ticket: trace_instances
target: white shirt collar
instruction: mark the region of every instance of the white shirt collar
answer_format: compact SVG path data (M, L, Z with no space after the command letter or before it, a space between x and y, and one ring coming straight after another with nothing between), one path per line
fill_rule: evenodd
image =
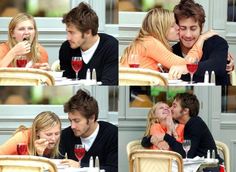
M86 145L85 146L85 150L88 151L92 145L96 138L98 134L99 128L100 127L99 124L98 124L94 132L89 136L85 138L80 137L81 139L82 144Z
M81 54L84 62L85 64L89 64L88 63L91 59L93 56L93 55L95 52L97 48L100 41L100 37L99 36L96 42L95 42L93 46L88 49L89 50L83 51L81 49Z

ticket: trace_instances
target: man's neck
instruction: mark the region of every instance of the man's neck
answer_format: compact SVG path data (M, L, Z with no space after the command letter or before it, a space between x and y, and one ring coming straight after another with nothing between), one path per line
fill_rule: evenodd
M79 48L83 49L81 50L84 51L85 51L92 47L96 42L99 38L99 35L97 34L94 36L90 36L92 37L88 38L86 44L85 44Z
M80 137L85 138L86 138L92 135L96 129L98 125L98 123L99 122L95 121L94 124L92 124L89 131L83 136Z
M186 55L187 55L191 48L189 48L185 47L180 41L181 52Z
M190 116L186 114L186 115L183 116L179 121L179 123L186 125L186 124L189 120L191 117Z

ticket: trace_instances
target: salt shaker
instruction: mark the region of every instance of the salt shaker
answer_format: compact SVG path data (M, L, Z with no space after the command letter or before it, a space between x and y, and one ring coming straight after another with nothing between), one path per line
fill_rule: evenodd
M92 71L92 80L98 81L97 80L96 71L94 67Z
M214 83L215 85L215 72L213 70L211 73L211 83Z
M94 164L93 163L93 157L91 155L89 162L89 167L92 168L93 168Z
M212 159L215 159L215 150L213 148L212 153Z
M100 169L99 159L98 156L96 156L95 161L95 167L99 168Z
M209 83L209 75L208 71L205 71L204 78L204 83Z
M90 80L91 78L91 73L89 68L88 67L86 74L86 80Z
M210 159L210 150L208 150L207 153L207 159Z

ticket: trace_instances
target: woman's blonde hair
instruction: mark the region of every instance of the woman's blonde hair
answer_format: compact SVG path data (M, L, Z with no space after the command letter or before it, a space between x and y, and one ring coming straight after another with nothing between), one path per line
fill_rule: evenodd
M146 130L144 136L150 136L150 130L152 125L156 123L159 123L160 122L158 118L156 117L155 116L156 109L158 105L163 104L163 103L166 104L165 102L159 102L157 103L150 109L147 117L147 121Z
M16 25L20 23L28 20L32 21L34 27L35 33L34 39L33 40L31 44L31 51L27 55L28 60L32 60L34 64L35 63L38 62L40 55L39 51L38 38L38 31L36 25L36 23L33 17L33 16L30 15L26 13L18 13L17 15L12 18L8 27L8 42L10 49L12 48L18 43L13 36L14 28L15 30ZM14 61L12 62L13 66L16 66L16 62Z
M159 8L155 8L151 10L147 13L147 14L143 21L141 29L139 31L138 35L132 43L126 48L122 57L121 58L121 62L122 64L125 59L127 60L130 54L137 54L138 50L140 50L141 43L143 42L145 37L150 36L151 36L160 41L165 47L171 51L171 47L167 39L167 34L170 28L174 21L174 13L170 11L163 9ZM144 46L145 51L149 51Z

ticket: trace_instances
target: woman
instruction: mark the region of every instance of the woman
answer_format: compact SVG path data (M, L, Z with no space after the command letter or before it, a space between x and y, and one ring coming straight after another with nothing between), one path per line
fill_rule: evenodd
M54 113L49 111L39 113L34 120L32 125L31 128L27 128L24 126L20 126L12 137L2 145L0 147L0 155L17 155L17 144L20 143L26 143L28 146L28 154L31 155L42 156L50 158L57 158L59 157L59 153L58 149L59 145L61 129L61 122L58 116Z
M168 41L173 41L179 39L179 27L175 22L174 13L167 10L158 8L154 8L148 12L142 24L142 26L137 37L135 39L125 50L123 56L121 57L120 64L121 66L128 67L128 63L129 59L133 54L137 54L139 56L140 68L147 68L160 71L157 65L158 63L162 64L165 68L170 69L174 65L186 65L188 57L193 57L199 61L202 55L202 48L204 40L216 34L210 31L206 33L201 35L199 39L190 51L185 58L180 57L172 53L171 47Z
M169 107L166 103L162 102L158 102L151 108L148 114L147 124L146 131L144 136L152 136L151 138L151 142L154 144L150 147L153 149L160 149L169 150L169 146L165 141L157 142L155 136L158 136L158 134L162 134L167 133L170 135L173 135L176 139L177 141L182 142L183 140L183 135L184 125L180 124L174 124Z
M35 68L48 69L49 69L48 60L48 55L45 49L38 42L38 33L35 20L34 19L31 15L24 13L20 13L11 19L8 29L8 39L9 40L4 43L0 44L0 67L17 67L16 63L16 59L20 57L24 56L27 58L28 64L27 66Z

